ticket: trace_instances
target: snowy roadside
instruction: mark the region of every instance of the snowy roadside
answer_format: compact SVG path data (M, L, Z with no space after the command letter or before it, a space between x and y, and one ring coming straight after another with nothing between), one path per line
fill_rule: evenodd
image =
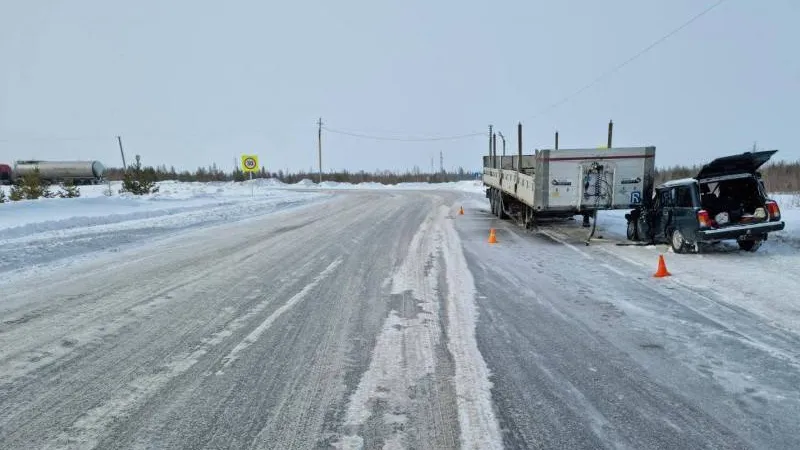
M618 246L612 243L596 245L599 250L621 259L639 272L646 274L655 272L658 255L665 254L668 269L672 275L668 281L686 287L728 305L750 311L764 318L766 323L800 334L800 302L797 295L800 290L800 204L796 200L796 195L772 195L779 202L786 227L783 231L771 234L768 241L755 253L741 251L734 242L724 242L700 254L674 254L667 245L647 246ZM625 211L608 211L600 214L598 221L598 234L617 242L625 242L626 226Z
M81 188L81 197L73 199L45 199L17 202L0 205L0 249L0 283L8 281L15 277L48 271L71 265L99 252L116 252L133 245L140 245L190 229L240 220L301 206L329 198L331 194L276 190L246 183L188 183L160 182L160 192L152 195L137 197L119 194L119 184L112 185L112 196L105 196L106 186L87 186Z

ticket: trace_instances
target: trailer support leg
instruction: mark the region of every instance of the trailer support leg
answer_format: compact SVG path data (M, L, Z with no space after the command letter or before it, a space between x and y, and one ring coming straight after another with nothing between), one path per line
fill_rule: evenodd
M590 227L590 216L588 213L584 213L583 216L583 221L582 226L586 228Z

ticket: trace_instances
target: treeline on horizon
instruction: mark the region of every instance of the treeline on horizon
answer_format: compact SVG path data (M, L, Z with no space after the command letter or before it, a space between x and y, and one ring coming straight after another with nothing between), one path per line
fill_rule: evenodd
M469 172L462 168L453 171L432 173L423 172L418 168L403 172L389 171L350 171L346 170L323 172L323 181L346 182L355 184L370 182L386 184L394 184L406 182L428 182L435 183L476 179L475 172ZM234 181L244 181L250 176L240 170L225 171L214 165L199 168L193 171L184 170L178 171L173 167L163 165L155 167L144 167L143 171L156 181L174 180L187 182ZM800 192L800 161L794 162L776 161L761 168L761 172L769 192ZM293 184L305 179L318 181L319 173L309 171L287 172L282 170L272 172L263 167L253 174L253 178L272 178L288 184ZM675 166L656 169L655 182L659 184L669 180L696 176L700 169L700 165L693 166ZM122 180L124 171L120 168L107 168L105 178L116 181Z
M416 167L412 170L403 172L383 171L350 171L344 170L323 172L322 177L323 181L331 182L396 184L406 182L426 182L437 183L476 179L475 173L471 173L460 167L453 171L426 173ZM194 171L184 170L178 171L173 167L167 168L166 165L156 166L146 166L142 168L145 177L157 181L163 181L172 180L186 182L219 182L244 181L250 178L250 174L237 169L233 171L225 171L214 165L207 167L200 167ZM320 173L309 171L286 172L282 170L272 172L263 167L257 172L253 173L252 178L273 178L287 184L293 184L307 179L318 182ZM105 178L114 181L123 180L124 172L123 168L106 168Z
M800 192L800 161L794 162L777 161L764 165L760 170L768 191L790 193ZM675 166L656 170L655 181L657 185L669 180L694 177L699 171L702 166Z

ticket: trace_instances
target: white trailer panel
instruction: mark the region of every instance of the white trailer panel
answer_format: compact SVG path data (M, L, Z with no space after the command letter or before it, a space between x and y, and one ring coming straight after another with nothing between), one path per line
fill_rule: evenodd
M552 150L541 150L532 155L523 155L522 160L515 156L484 158L484 164L495 164L495 167L484 167L484 184L496 189L530 207L537 213L578 213L601 209L626 209L638 205L652 193L653 184L655 147L633 147L628 148ZM522 167L518 168L518 160L522 162Z

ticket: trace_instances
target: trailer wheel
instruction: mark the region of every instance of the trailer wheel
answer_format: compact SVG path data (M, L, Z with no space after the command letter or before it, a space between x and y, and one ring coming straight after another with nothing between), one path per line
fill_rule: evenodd
M499 197L498 208L498 217L502 220L504 220L508 218L508 216L505 212L505 206L502 193L497 197Z

